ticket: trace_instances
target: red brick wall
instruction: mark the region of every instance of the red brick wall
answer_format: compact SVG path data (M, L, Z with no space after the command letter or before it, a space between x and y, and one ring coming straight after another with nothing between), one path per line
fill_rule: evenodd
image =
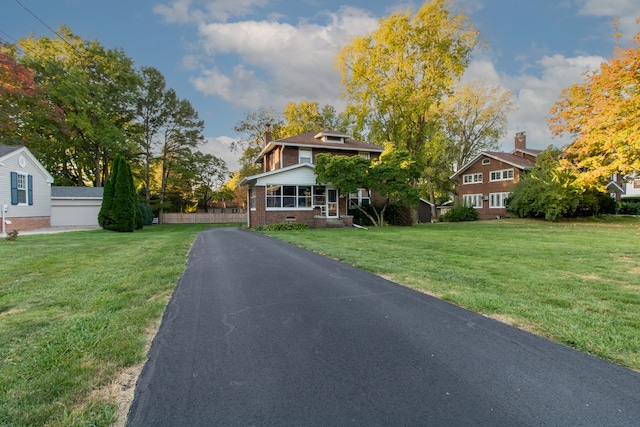
M457 182L458 194L457 198L460 203L463 199L463 195L468 194L481 194L488 197L490 193L510 192L515 185L519 180L521 171L518 168L495 159L490 158L490 163L486 165L482 165L482 159L487 157L481 157L472 165L459 177ZM482 209L477 209L480 219L494 219L498 217L507 215L506 209L502 208L490 208L490 200L484 200ZM490 172L505 169L514 169L514 176L513 180L499 181L490 182ZM477 173L483 173L483 183L463 184L463 175L474 174Z
M43 228L47 228L51 227L50 217L13 217L11 218L6 218L13 223L4 225L7 232L14 230L30 230Z
M298 164L298 147L286 146L282 148L282 158L283 164L279 167L286 167ZM324 153L328 153L334 155L352 156L358 154L358 151L347 151L331 149L316 148L312 148L313 163L315 164L315 157L319 154ZM379 153L370 153L370 158L375 159L379 157ZM278 161L280 154L274 152L273 154L278 156Z

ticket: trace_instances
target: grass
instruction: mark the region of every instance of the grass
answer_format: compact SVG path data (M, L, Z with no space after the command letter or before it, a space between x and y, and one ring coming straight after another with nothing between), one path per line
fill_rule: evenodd
M211 225L161 225L130 233L99 231L20 236L14 241L0 241L0 426L108 426L114 421L117 404L112 398L96 392L112 381L118 370L144 361L147 330L156 324L185 266L194 235ZM558 223L518 220L434 224L403 228L282 231L267 234L338 259L492 317L640 371L640 218L612 218L605 220Z
M635 370L640 371L640 228L640 219L636 217L610 217L603 219L555 223L527 220L511 220L430 224L404 228L394 227L382 228L267 232L271 236L326 255L467 308Z
M116 233L103 230L44 235L24 235L13 241L0 240L0 379L0 426L109 426L114 420L118 405L113 399L95 392L108 384L121 369L144 361L147 329L156 325L185 266L189 250L196 234L212 225L163 225L148 227L133 233Z

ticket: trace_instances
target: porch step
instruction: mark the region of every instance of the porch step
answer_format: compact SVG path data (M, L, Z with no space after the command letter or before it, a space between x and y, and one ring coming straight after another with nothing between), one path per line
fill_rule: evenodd
M332 219L328 218L326 221L326 228L344 228L344 223L339 219Z

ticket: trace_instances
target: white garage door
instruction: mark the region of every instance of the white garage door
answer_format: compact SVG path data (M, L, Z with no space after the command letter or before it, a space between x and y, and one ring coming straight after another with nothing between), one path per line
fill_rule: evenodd
M52 199L51 218L51 226L98 226L98 215L101 205L101 199Z

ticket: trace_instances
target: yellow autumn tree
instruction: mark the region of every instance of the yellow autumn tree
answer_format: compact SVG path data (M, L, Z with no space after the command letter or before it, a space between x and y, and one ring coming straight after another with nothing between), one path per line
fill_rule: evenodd
M368 141L380 143L390 141L405 147L416 160L439 127L432 110L451 91L452 85L465 71L478 38L478 33L466 15L451 13L447 0L434 0L424 3L414 14L411 10L393 13L388 17L380 19L378 28L370 34L356 38L341 50L336 58L337 66L341 72L349 107L357 116L358 125L369 130Z
M601 185L614 173L629 174L640 170L640 31L633 39L631 46L626 48L616 47L612 58L601 64L600 69L587 75L583 83L574 85L564 90L550 112L549 127L555 135L570 134L574 141L567 147L563 166L575 170L579 175L579 181L586 185Z

